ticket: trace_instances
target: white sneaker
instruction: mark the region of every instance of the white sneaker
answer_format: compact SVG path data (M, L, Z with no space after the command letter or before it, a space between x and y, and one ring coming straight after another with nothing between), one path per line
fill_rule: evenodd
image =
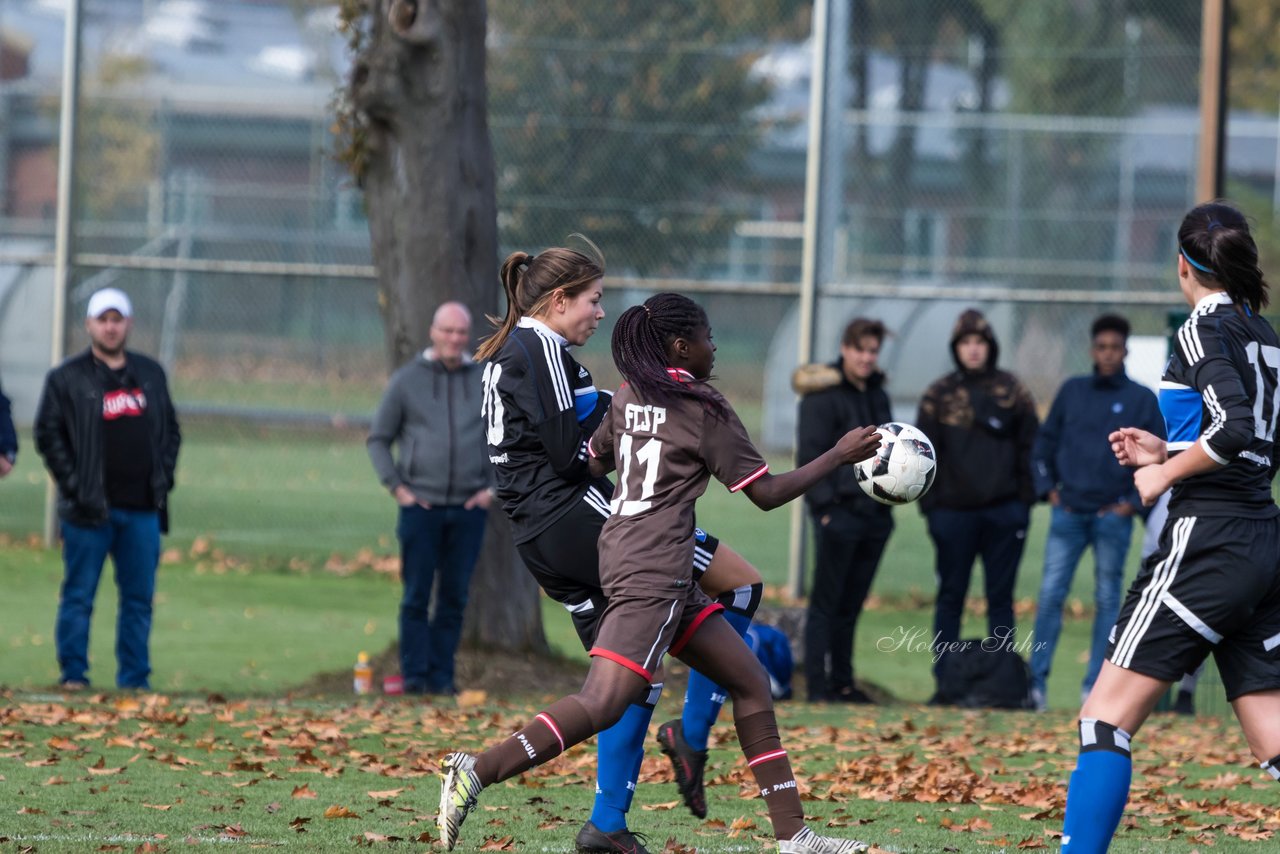
M806 826L796 836L789 840L779 840L779 854L863 854L871 849L869 844L858 840L819 836Z
M461 825L469 813L476 805L478 796L483 786L474 771L476 758L470 754L455 752L448 755L442 764L443 777L439 812L437 818L441 842L446 850L452 850L456 845Z

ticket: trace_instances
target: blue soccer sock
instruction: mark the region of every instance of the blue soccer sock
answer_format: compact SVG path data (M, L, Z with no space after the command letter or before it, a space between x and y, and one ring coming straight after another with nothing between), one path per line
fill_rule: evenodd
M630 705L620 720L611 727L599 733L597 737L598 766L596 796L590 820L603 833L612 833L627 828L626 815L630 808L644 755L644 745L653 711L662 692L663 682L652 684L645 702Z
M1128 796L1132 770L1129 734L1112 725L1095 719L1081 719L1079 723L1081 747L1076 768L1070 780L1062 840L1062 854L1104 854L1120 822Z
M706 751L710 732L727 697L722 687L696 670L691 670L686 691L682 715L682 727L684 740L693 750ZM716 600L725 606L724 617L741 637L745 637L762 595L763 583L751 585L745 585L720 595Z

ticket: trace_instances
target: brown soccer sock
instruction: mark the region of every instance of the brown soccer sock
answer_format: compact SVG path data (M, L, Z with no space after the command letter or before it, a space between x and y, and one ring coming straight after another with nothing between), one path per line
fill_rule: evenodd
M487 786L507 779L548 761L572 746L590 737L596 731L587 710L573 697L564 697L554 703L523 728L500 744L479 755L474 770L483 785Z
M786 752L782 749L774 712L770 710L747 715L735 723L741 747L766 803L776 838L780 840L791 839L804 828L804 815L795 780Z

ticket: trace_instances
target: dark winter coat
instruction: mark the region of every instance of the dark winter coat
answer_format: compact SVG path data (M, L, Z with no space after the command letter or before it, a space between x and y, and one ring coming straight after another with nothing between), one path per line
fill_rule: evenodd
M1013 374L995 368L999 347L990 326L978 312L970 310L962 314L951 337L951 351L958 370L939 378L926 390L920 404L916 424L933 442L937 457L937 476L931 489L919 501L924 513L937 508L961 510L981 509L1017 500L1029 506L1035 501L1036 491L1032 474L1031 455L1039 423L1031 394ZM965 334L981 334L989 343L987 364L974 372L962 368L955 346Z
M91 349L70 357L48 373L37 409L34 432L37 449L59 488L58 512L61 518L76 525L95 526L106 523L109 511L104 481L103 414L104 391ZM161 531L168 531L167 495L173 488L181 437L164 370L157 362L139 353L125 353L130 372L146 397L146 419L152 441L151 492L160 515Z
M877 426L893 419L889 398L884 388L884 375L878 371L869 378L865 390L860 390L846 378L838 360L823 375L817 389L805 394L799 405L797 445L797 465L804 465L827 451L849 430L861 426ZM806 501L813 512L820 514L838 505L854 515L885 519L890 516L890 508L871 499L857 483L854 466L842 465L811 488L806 495ZM797 384L797 391L806 391Z

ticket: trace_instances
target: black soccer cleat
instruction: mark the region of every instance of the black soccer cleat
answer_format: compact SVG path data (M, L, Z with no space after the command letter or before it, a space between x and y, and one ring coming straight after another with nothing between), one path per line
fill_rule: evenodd
M695 816L701 819L707 816L707 804L704 786L703 775L707 757L707 751L694 751L684 739L681 720L677 719L661 725L658 730L657 739L662 751L672 762L678 789L686 805Z
M609 833L602 831L589 819L580 830L575 840L575 849L578 854L650 854L643 844L644 840L642 835L636 834L625 828L621 830Z

